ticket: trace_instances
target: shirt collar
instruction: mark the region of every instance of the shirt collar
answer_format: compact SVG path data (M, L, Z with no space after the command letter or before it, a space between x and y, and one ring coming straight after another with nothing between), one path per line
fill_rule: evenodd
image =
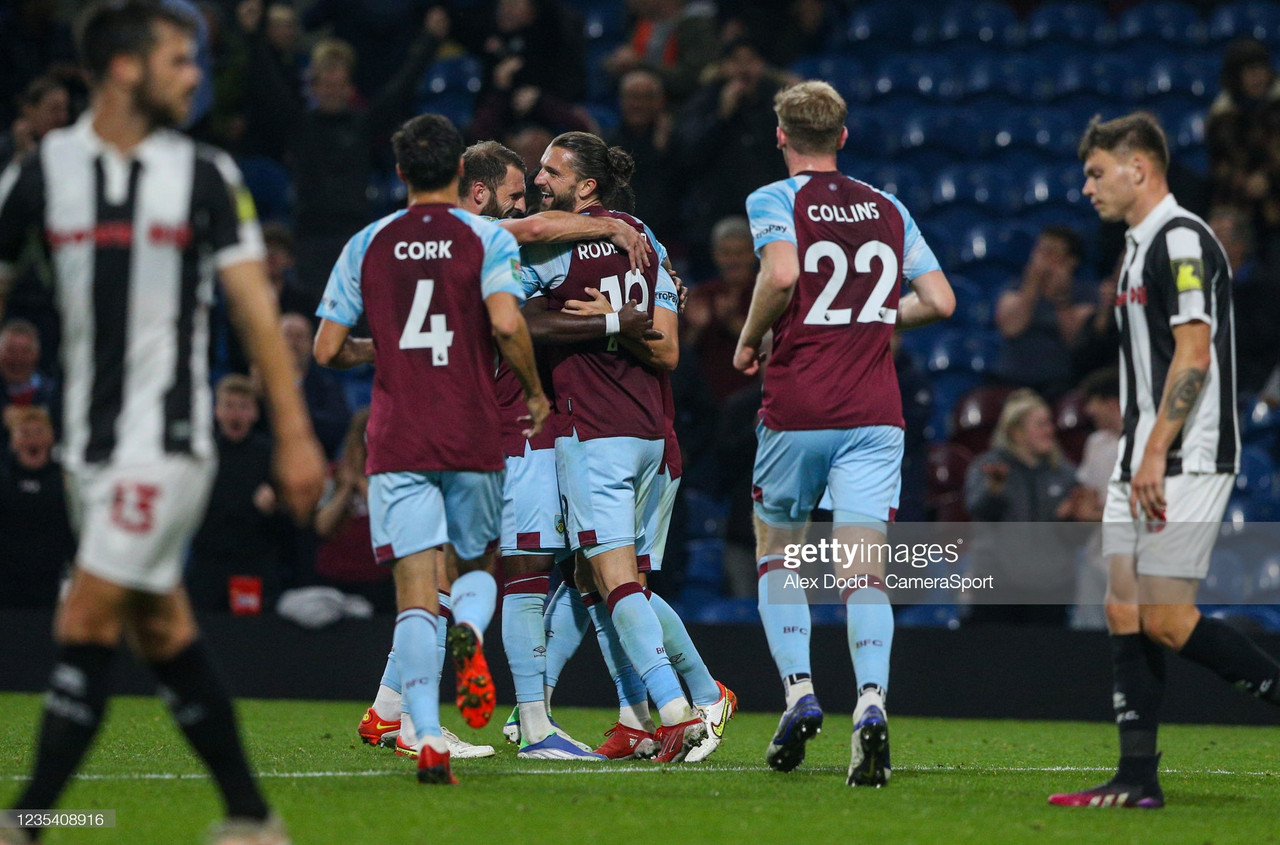
M107 154L128 161L134 159L142 159L147 151L154 145L156 138L165 130L154 130L150 133L127 155L123 155L118 148L102 139L93 128L92 122L94 114L92 108L84 112L74 125L74 130L89 150L95 156Z
M1152 237L1155 233L1171 215L1177 206L1177 202L1172 193L1167 193L1149 212L1141 221L1126 231L1126 237L1136 243L1141 243Z

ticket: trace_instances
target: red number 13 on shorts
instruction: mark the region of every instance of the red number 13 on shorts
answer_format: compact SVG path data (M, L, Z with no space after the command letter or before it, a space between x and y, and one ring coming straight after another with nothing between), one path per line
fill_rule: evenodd
M154 503L161 489L154 485L128 482L119 482L115 488L111 516L113 523L124 530L133 533L149 533L154 525Z

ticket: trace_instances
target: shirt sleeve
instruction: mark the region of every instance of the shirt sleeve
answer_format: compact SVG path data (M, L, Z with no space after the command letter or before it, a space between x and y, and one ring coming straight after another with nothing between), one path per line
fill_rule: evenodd
M551 244L531 244L521 248L521 283L526 300L547 294L562 282L568 273L571 245Z
M43 226L44 192L43 175L38 154L34 151L19 162L12 163L0 173L0 287L8 283L16 273L16 264L29 239Z
M755 253L759 256L766 244L781 240L797 245L794 215L795 189L788 180L770 184L754 191L747 197L746 210L751 228Z
M477 219L477 231L481 234L484 250L481 290L484 297L500 292L510 293L522 304L527 297L523 285L519 246L513 235L497 225Z
M264 259L266 252L251 194L244 184L238 169L229 155L218 150L209 150L201 153L197 160L196 190L200 195L200 201L209 211L209 235L214 253L215 266L220 269L246 261Z
M655 289L655 305L679 314L679 308L678 293L673 280L665 267L659 265Z
M1218 257L1216 248L1212 257L1206 256L1200 232L1188 226L1176 226L1165 232L1165 242L1170 265L1164 294L1169 305L1169 325L1176 326L1197 320L1207 323L1212 323L1206 308L1206 279L1211 278L1216 267L1206 267L1206 260ZM1163 277L1162 268L1154 268Z
M896 196L886 194L902 216L904 225L903 277L909 281L929 272L940 270L940 265L935 255L924 239L922 233L904 204Z
M350 328L355 326L364 311L361 286L363 260L376 229L376 224L359 232L347 242L332 270L319 306L315 316Z

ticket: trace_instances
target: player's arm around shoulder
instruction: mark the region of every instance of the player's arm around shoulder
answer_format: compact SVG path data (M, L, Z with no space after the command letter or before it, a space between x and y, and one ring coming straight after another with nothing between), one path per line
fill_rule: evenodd
M518 246L513 235L501 227L479 220L477 230L484 244L485 254L481 277L481 291L497 346L522 386L524 398L529 410L530 427L523 432L527 438L541 432L550 410L537 370L531 337L520 306L525 294L521 281L522 271Z
M607 239L622 252L628 255L633 270L648 267L649 259L644 238L636 229L622 220L606 217L597 217L561 211L547 211L534 214L524 218L498 221L498 225L514 236L520 245L543 243L547 244L591 240Z

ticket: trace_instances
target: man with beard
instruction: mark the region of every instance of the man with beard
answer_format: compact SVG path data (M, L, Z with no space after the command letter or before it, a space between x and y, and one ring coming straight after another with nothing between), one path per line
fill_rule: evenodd
M519 713L524 712L520 757L539 759L589 759L594 756L551 725L543 699L543 669L545 650L543 612L555 553L564 551L563 518L554 465L554 420L549 420L543 433L530 440L523 435L525 410L520 384L504 360L499 362L496 376L506 467L503 497L501 549L505 577L502 628L504 644L516 684L517 709L507 723L520 729ZM644 261L645 239L624 221L553 211L526 217L525 167L519 155L492 140L470 146L463 154L463 171L459 184L459 208L489 218L513 234L520 244L607 239L634 261ZM388 659L377 697L361 721L358 734L369 744L395 745L399 754L413 756L417 738L411 719L404 719L399 672L393 650ZM493 755L491 746L473 746L445 731L453 760ZM442 554L437 556L438 599L443 617L449 614L452 573L446 571ZM628 334L641 338L653 322L632 306L620 317ZM606 318L567 318L576 330L597 337L605 337ZM439 627L437 651L445 651L444 625Z
M92 6L80 21L79 49L94 91L91 108L75 126L50 132L38 149L0 176L0 307L16 260L30 234L41 234L52 254L64 329L62 356L66 364L64 457L80 522L81 544L69 591L55 622L56 653L32 778L14 806L20 812L52 807L92 742L105 712L115 654L125 635L159 680L181 730L214 775L229 817L212 842L287 843L283 827L270 812L249 771L229 697L201 639L180 577L184 549L202 519L215 467L206 361L207 324L215 268L266 391L276 443L276 474L282 499L299 521L310 516L323 485L323 464L277 324L277 315L263 263L263 246L251 200L230 157L172 131L187 118L198 81L193 22L154 2L128 0ZM40 828L3 826L0 842L35 842Z

